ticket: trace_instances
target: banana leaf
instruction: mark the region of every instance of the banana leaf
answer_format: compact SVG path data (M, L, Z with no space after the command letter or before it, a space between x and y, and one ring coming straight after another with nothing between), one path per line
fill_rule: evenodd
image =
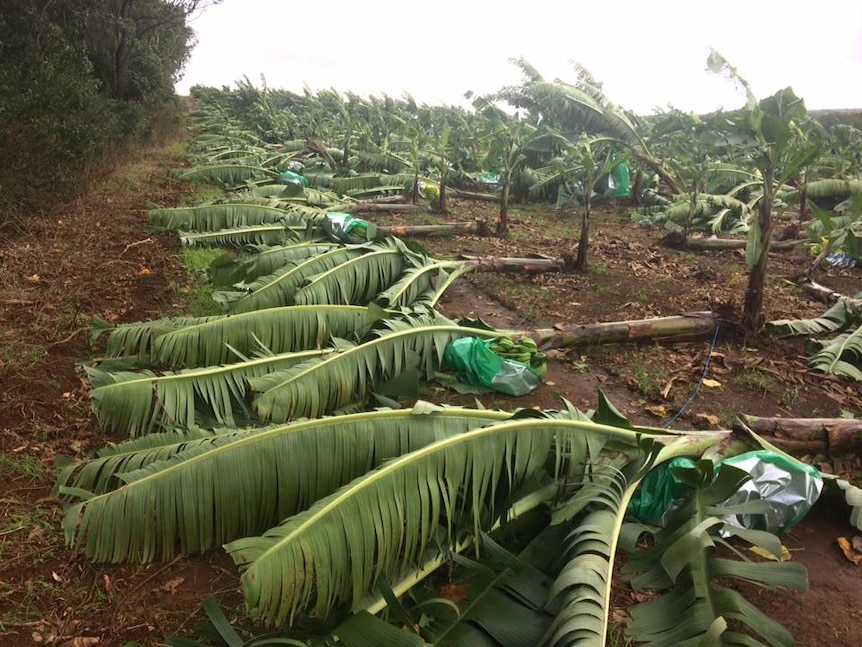
M206 231L211 232L226 229L259 225L271 225L278 224L291 227L302 227L308 225L309 218L283 209L242 203L236 204L225 203L215 205L162 209L153 209L148 212L150 225L171 230L191 230L201 232Z
M862 382L862 325L851 332L839 335L829 340L810 340L810 346L817 349L809 360L809 366L814 370L849 378L858 382Z
M794 644L789 632L750 603L736 591L723 586L727 580L738 578L768 586L783 586L803 590L808 587L805 567L795 562L752 562L738 551L734 551L742 561L716 556L716 544L726 544L720 533L739 537L776 556L781 555L781 545L777 537L769 533L730 526L715 516L727 513L720 506L749 476L746 472L724 465L716 475L712 461L700 460L693 469L675 468L674 475L699 490L674 512L666 527L657 532L652 546L629 555L624 571L632 576L632 585L637 591L645 588L658 589L663 595L631 607L627 633L631 640L650 644L697 645L703 644L768 645L775 647ZM767 502L751 501L734 509L734 515L762 511ZM747 636L735 629L727 629L730 619L750 628L755 635Z
M498 331L465 328L435 313L410 315L401 320L383 320L364 342L358 345L345 345L338 352L312 359L299 365L249 379L250 389L257 394L252 404L260 419L279 422L299 417L314 417L331 412L351 402L365 398L373 388L409 371L417 374L421 378L430 378L441 367L446 346L455 338L470 335L488 338L498 336Z
M267 245L248 245L243 250L243 256L236 258L229 254L222 255L211 262L207 272L213 287L218 288L228 287L236 283L253 281L259 278L273 273L278 269L292 262L301 261L337 247L339 243L323 242L303 242L294 244L273 246Z
M295 293L306 279L319 273L334 268L371 250L373 246L360 246L338 247L308 259L279 268L273 274L258 278L250 283L243 285L244 291L224 292L216 292L212 295L232 313L239 313L294 304Z
M592 434L637 446L637 433L575 420L518 419L494 424L446 438L389 461L324 498L259 537L246 537L225 546L243 572L242 580L249 614L271 626L293 621L300 609L313 608L316 615L324 616L337 604L359 605L375 581L382 577L391 580L419 560L436 540L451 545L460 522L473 527L474 536L494 524L503 511L493 504L510 498L527 479L542 470L556 441L584 448L583 434ZM584 455L573 455L567 465L572 471L584 474L589 465ZM538 497L534 505L543 505Z
M300 364L310 358L321 356L332 351L317 350L264 356L221 366L211 366L158 375L151 371L131 372L125 371L110 373L91 368L85 369L92 386L90 392L91 404L99 422L105 429L134 436L151 432L162 426L195 427L211 418L221 424L235 426L239 414L246 416L250 413L246 403L246 380L250 377Z
M172 367L199 367L227 363L238 354L248 355L261 345L276 354L324 348L333 337L363 336L376 319L366 307L319 304L312 306L288 306L214 318L167 332L154 338L151 352L154 362Z
M67 511L63 521L67 542L97 561L147 561L170 558L178 550L185 554L203 552L229 540L261 532L384 462L440 440L512 415L503 412L448 409L420 404L412 410L380 411L306 421L264 429L217 435L189 442L182 452L168 445L161 460L150 460L149 450L138 445L121 446L113 461L95 460L97 467L106 473L95 476L80 466L60 491L87 496L75 489L113 479L122 485L111 491L87 498ZM141 469L126 470L139 464Z
M396 239L389 239L362 255L348 260L330 269L308 278L294 295L294 302L299 305L324 304L342 305L354 304L358 305L367 304L389 287L402 275L408 250Z
M257 166L249 166L237 164L215 164L217 165L201 166L180 172L178 176L181 180L207 182L230 187L239 185L247 181L268 178L274 179L278 175L274 171Z
M810 319L790 320L777 320L767 323L764 329L766 333L777 338L784 338L794 336L806 336L834 332L842 329L856 319L859 315L847 300L842 299L838 301L819 317Z
M182 245L193 247L240 247L246 245L279 245L292 244L304 241L311 241L314 237L315 229L312 225L288 226L280 224L266 225L246 226L207 232L200 232L180 231L179 234Z

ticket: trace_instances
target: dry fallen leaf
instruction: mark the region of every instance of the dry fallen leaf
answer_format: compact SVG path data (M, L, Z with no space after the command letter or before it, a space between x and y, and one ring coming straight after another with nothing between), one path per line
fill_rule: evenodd
M652 405L644 407L647 411L657 417L661 418L665 418L667 415L667 408L663 405Z
M175 595L179 586L185 581L185 577L176 577L164 583L163 585L159 587L159 590L170 593L170 595Z
M661 394L663 398L667 399L670 390L672 386L677 379L677 377L673 377L662 387Z
M100 638L96 637L77 637L61 644L60 647L93 647L100 644Z
M851 541L844 537L838 537L837 541L846 558L857 566L859 566L862 561L862 552L858 551Z
M709 424L714 426L719 424L720 420L718 416L712 414L702 413L698 413L694 416L697 418L703 420Z
M773 561L785 562L791 559L791 555L788 549L783 545L781 545L781 554L778 558L770 552L757 546L752 546L748 548L749 551L763 558Z
M35 274L31 275L26 277L26 278L29 282L33 282L34 283L38 282L42 279L41 278L39 274Z

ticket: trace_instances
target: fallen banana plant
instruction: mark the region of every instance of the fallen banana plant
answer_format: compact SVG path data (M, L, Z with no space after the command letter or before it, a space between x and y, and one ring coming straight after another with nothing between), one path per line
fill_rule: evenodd
M192 207L153 209L149 211L149 221L152 226L174 231L214 231L248 226L281 224L287 226L305 226L310 222L314 222L323 218L324 212L317 210L313 218L280 208L240 203L235 204L224 203L220 204Z
M333 612L376 613L409 592L419 604L437 597L436 587L424 584L454 558L454 577L474 571L469 599L440 606L425 602L426 625L416 628L426 640L468 640L477 624L509 645L514 628L532 644L569 645L576 637L604 645L610 618L611 575L623 534L626 505L649 468L673 457L727 448L727 432L670 433L631 426L603 400L593 421L579 411L506 413L497 411L450 409L419 402L413 410L386 410L311 420L254 430L224 430L220 433L174 432L124 443L64 470L55 492L60 496L85 498L68 509L63 522L68 542L96 561L145 561L204 551L223 543L242 570L243 590L251 617L269 626L304 625L309 613L322 618ZM720 474L721 493L710 483L711 463L694 479L698 511L677 514L687 534L667 531L655 548L629 556L629 568L646 573L635 581L656 587L677 580L677 590L668 600L693 599L692 613L679 616L677 607L658 604L632 613L631 636L638 640L663 631L680 631L693 638L720 634L742 608L750 625L770 637L788 636L734 592L717 587L716 579L745 573L765 583L804 586L804 568L793 563L762 565L714 558L710 553L722 524L708 515L732 488ZM530 530L532 541L517 559L496 542L505 540L507 529L544 510ZM737 534L775 553L777 541L768 534L737 530ZM707 563L705 587L718 604L707 609L698 588L702 566ZM385 624L371 621L367 630L384 632ZM390 594L375 596L375 582Z
M852 379L856 381L862 381L862 312L859 308L857 302L862 297L862 293L851 299L840 299L819 318L800 320L781 320L769 322L764 330L775 337L806 336L834 333L839 333L829 339L809 339L805 345L810 355L809 366L814 370Z

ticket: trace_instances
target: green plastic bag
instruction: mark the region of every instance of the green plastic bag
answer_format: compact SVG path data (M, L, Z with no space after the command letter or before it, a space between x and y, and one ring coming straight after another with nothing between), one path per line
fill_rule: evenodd
M768 450L758 450L730 457L715 463L716 472L724 464L746 471L752 477L718 507L733 506L756 500L766 500L771 506L770 512L759 514L727 515L721 518L730 525L781 534L787 531L804 517L820 496L823 484L819 471L814 467ZM662 525L666 515L688 496L691 489L675 478L671 470L675 467L693 468L695 461L681 456L662 464L650 471L643 479L628 508L629 513L641 521Z
M376 235L377 230L375 226L362 219L356 218L347 213L337 212L329 212L323 221L322 226L324 230L331 239L338 242L343 242L356 244L365 242L373 239Z
M629 198L631 192L629 167L627 162L622 162L613 169L610 174L608 180L608 187L605 193L606 198L610 199Z
M494 340L484 340L474 337L464 337L452 341L447 347L444 353L444 363L453 369L459 377L470 384L481 385L512 396L520 396L530 392L540 384L541 379L531 368L519 362L499 357L488 347Z
M308 182L307 178L297 173L287 170L280 174L278 181L280 184L295 183L299 183L301 186L306 187L308 186Z
M678 457L661 464L649 472L643 479L637 491L629 503L628 512L641 521L654 522L663 518L665 514L674 507L675 502L686 498L690 492L690 488L675 477L670 469L675 467L692 468L696 464L694 460L684 457Z

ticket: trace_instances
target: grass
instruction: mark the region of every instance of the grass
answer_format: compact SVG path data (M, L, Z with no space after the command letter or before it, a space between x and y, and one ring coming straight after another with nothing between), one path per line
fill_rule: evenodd
M589 265L589 269L593 274L598 275L603 275L607 273L609 268L607 264L603 262L599 262Z
M649 366L639 357L633 369L633 376L637 390L642 395L648 398L655 398L659 396L663 387L667 380L666 374L662 371L656 370Z
M4 452L0 452L0 474L5 475L8 480L19 479L23 479L30 483L46 483L49 479L49 469L41 459L30 454L20 453L19 454Z
M189 280L185 286L172 286L182 293L190 314L197 317L210 316L223 313L223 309L212 298L212 288L209 283L206 275L206 271L212 260L224 254L224 250L214 249L183 248L183 263L188 270Z
M772 385L772 381L770 376L754 367L751 367L742 372L735 375L733 379L734 385L738 387L760 391L763 394L768 393Z
M13 339L0 344L0 370L10 375L18 374L40 362L46 357L48 351L45 345L28 341L23 331L9 331L9 337Z
M225 193L224 189L216 185L202 182L195 182L191 184L194 189L193 193L183 197L179 206L184 207L190 207L199 205L205 202L210 202L224 197Z

